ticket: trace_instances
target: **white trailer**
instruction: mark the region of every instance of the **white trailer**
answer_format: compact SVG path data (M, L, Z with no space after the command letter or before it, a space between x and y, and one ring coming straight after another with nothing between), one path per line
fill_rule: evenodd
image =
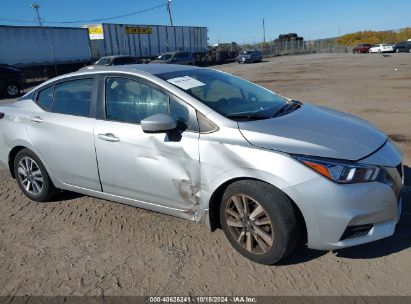
M103 23L102 24L84 25L89 31L90 41L93 59L111 55L128 55L143 58L155 57L162 53L170 51L188 51L194 53L203 53L207 51L208 41L206 27L180 26L147 25L115 24Z
M0 64L6 64L18 66L31 66L50 65L67 64L89 62L91 59L91 51L88 30L83 28L53 27L23 26L16 26L0 25Z

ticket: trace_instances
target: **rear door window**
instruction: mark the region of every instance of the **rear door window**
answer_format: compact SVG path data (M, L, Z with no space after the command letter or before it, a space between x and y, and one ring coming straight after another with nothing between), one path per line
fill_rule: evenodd
M90 117L91 98L93 87L93 79L81 79L69 81L55 85L54 100L52 107L52 111L57 113L73 115L78 116Z
M42 108L50 112L53 100L54 86L52 86L50 87L45 89L39 92L37 98L37 104Z

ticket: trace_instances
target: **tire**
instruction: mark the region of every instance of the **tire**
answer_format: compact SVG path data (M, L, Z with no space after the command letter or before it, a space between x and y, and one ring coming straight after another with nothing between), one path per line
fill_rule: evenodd
M300 229L297 214L292 202L283 192L271 185L260 181L250 180L243 180L235 182L228 186L224 193L220 207L220 220L221 226L227 238L231 244L239 253L252 261L262 264L269 265L277 263L283 259L293 251L300 240ZM248 206L248 213L244 206L244 201ZM236 208L239 204L240 209Z
M10 82L5 85L4 91L6 96L9 97L17 97L20 93L20 87L17 83L13 82Z
M60 192L53 184L43 164L37 156L29 149L23 149L17 153L14 162L14 173L19 186L25 195L33 201L42 202L46 202L51 200Z

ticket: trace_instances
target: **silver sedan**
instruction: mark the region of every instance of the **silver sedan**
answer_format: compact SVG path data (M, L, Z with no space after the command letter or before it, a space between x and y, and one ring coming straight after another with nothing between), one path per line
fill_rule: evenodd
M23 192L34 201L50 201L63 189L173 215L192 221L205 223L211 230L222 228L233 247L241 254L258 263L273 264L284 258L300 244L305 243L311 248L329 250L365 243L393 235L401 210L400 193L403 181L402 156L393 142L371 124L351 115L285 98L264 88L234 76L210 69L173 65L150 64L113 67L82 71L55 78L40 85L13 103L0 107L0 161L7 166Z

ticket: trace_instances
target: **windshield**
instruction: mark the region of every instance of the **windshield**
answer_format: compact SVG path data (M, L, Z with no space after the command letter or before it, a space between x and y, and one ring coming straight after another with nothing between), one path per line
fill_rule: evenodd
M249 55L253 53L253 51L244 51L240 53L243 55Z
M102 57L104 58L100 58L95 64L96 65L105 65L109 64L110 60L110 58L106 57Z
M263 119L273 117L280 109L289 104L289 100L257 85L237 77L221 72L209 69L194 69L160 74L156 76L176 86L222 115L231 118L247 117L247 119Z
M170 60L172 58L172 54L163 54L159 56L158 55L157 60Z

